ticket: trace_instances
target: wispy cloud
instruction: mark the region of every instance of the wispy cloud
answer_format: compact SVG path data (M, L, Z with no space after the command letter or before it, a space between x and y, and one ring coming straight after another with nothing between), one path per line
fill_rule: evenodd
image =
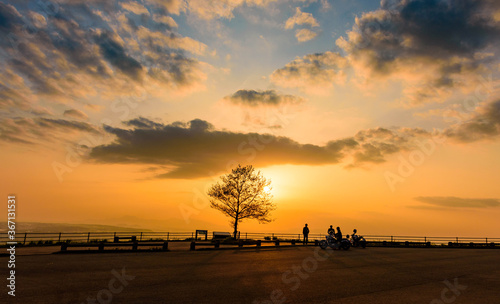
M439 207L454 208L492 208L500 206L500 199L489 199L469 198L465 198L455 197L449 196L451 197L416 197L415 200L422 203Z
M280 94L273 90L260 91L254 90L239 90L231 95L224 97L224 99L234 104L252 107L265 106L270 106L291 105L303 103L305 100L301 97L290 95Z
M89 118L87 114L77 109L70 109L64 111L63 116L70 118L77 119L86 120Z
M85 133L97 135L102 134L102 130L95 126L86 122L63 119L56 119L40 117L34 118L5 118L0 125L0 141L9 143L32 144L45 144L60 141L66 141L70 142Z
M346 70L349 66L348 62L344 57L337 53L329 52L312 54L297 58L283 67L274 71L270 76L270 80L277 85L284 87L299 88L303 91L310 93L322 93L332 88L335 83L340 84L344 83L346 79Z
M291 29L295 27L297 25L307 25L313 27L319 27L319 23L318 22L311 13L302 12L300 8L298 6L296 9L295 15L286 20L285 27L285 29Z
M305 42L314 39L318 34L315 32L308 29L301 29L296 31L296 37L299 43L300 42Z

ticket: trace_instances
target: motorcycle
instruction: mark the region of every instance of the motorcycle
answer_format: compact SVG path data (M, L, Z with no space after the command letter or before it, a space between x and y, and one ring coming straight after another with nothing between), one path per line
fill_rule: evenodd
M323 249L327 249L325 248L330 247L333 249L340 249L347 250L351 247L351 243L346 239L342 239L340 242L337 240L331 235L326 235L325 240L319 241L319 246Z
M351 239L352 247L357 247L366 248L366 241L363 236L360 236L353 234Z

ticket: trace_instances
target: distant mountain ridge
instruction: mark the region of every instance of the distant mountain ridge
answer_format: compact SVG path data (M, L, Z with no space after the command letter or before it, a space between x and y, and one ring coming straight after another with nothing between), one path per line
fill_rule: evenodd
M16 224L16 232L19 233L31 232L34 233L47 233L70 232L139 232L137 231L146 232L152 232L152 230L148 229L114 226L109 225L89 224L78 224L56 223L49 223L27 222L20 222ZM7 223L3 221L0 225L0 232L4 234L7 230Z

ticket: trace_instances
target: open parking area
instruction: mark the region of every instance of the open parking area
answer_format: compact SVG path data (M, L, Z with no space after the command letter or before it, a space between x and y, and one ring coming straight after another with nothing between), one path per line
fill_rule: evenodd
M21 255L17 259L16 303L344 303L457 303L496 303L500 297L500 252L496 250L481 249L395 248L372 248L343 251L322 250L317 247L279 247L220 250L122 253ZM0 303L12 302L4 286ZM7 257L0 257L3 273L7 273Z

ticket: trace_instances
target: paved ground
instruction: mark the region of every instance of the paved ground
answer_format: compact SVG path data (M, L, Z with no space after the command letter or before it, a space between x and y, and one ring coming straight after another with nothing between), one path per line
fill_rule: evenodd
M18 256L16 268L17 295L15 301L7 297L5 283L0 296L0 303L342 303L498 303L500 298L500 251L483 249L442 249L374 248L360 249L354 248L348 251L323 251L316 247L300 247L207 251L175 251L169 252L42 255ZM0 266L2 277L7 274L7 257L0 257Z

